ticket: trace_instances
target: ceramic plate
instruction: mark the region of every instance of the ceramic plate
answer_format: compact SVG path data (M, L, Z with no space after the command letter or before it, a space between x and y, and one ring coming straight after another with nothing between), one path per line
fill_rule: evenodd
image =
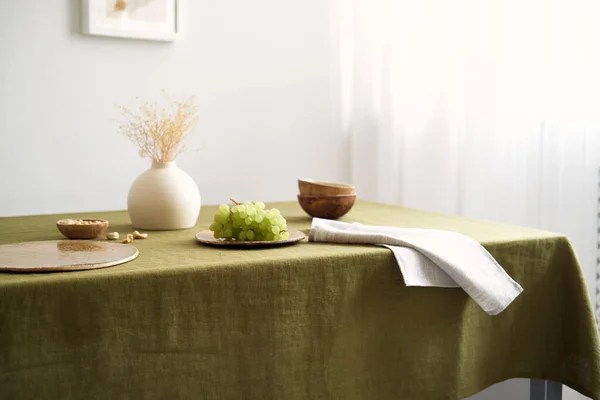
M200 243L209 245L222 246L238 247L242 246L247 247L261 247L281 245L295 243L305 239L306 235L299 231L290 231L290 236L288 240L268 241L239 241L231 240L215 239L212 231L206 230L196 234L196 240Z

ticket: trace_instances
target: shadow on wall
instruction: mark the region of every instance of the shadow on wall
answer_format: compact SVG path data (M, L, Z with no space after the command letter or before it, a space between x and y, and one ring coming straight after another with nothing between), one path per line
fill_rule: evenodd
M81 11L81 0L67 0L67 8L70 15L68 19L70 21L69 28L69 33L74 34L79 34L81 31L80 19Z

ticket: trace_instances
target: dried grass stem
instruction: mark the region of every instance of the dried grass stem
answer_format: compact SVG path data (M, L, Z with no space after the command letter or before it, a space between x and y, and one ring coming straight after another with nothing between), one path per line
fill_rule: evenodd
M192 98L184 102L178 101L170 101L170 106L159 110L157 105L143 100L136 113L123 106L118 106L122 112L124 119L123 123L119 125L119 132L129 138L138 148L140 156L149 158L153 161L162 163L173 161L184 149L184 139L190 134L198 119L197 110Z

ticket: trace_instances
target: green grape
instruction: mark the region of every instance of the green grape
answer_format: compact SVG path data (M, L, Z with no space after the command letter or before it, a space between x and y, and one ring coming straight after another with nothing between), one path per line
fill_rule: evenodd
M215 238L229 240L252 240L265 241L284 240L289 238L289 233L287 230L287 222L278 209L266 209L264 202L246 202L242 204L235 204L230 206L226 204L220 204L217 208L209 228Z
M218 208L218 212L222 215L226 217L228 217L230 213L230 211L229 206L225 204L221 204Z

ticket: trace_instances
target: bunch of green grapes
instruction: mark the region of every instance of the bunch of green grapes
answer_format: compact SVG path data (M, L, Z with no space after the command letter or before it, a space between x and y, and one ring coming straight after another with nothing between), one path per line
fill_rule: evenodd
M274 208L270 209L265 209L265 204L261 202L247 202L243 204L237 203L231 207L226 204L219 205L213 221L209 228L217 239L222 238L228 240L251 241L266 241L285 240L289 238L289 233L287 230L287 222L278 209Z

